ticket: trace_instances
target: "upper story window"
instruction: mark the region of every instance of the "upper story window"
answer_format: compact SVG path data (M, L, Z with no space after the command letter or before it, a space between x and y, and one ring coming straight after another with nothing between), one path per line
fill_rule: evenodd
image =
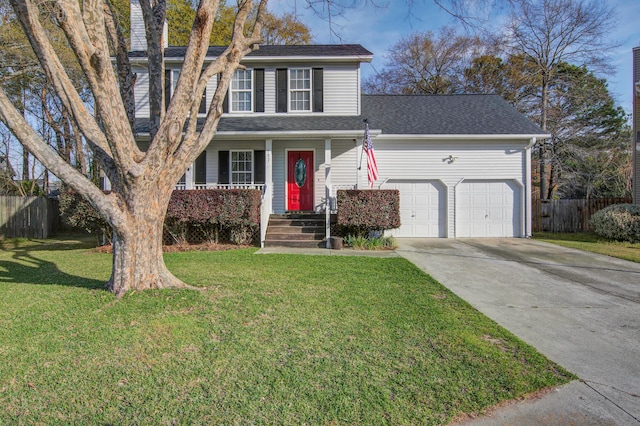
M174 69L165 69L165 110L168 109L169 104L172 97L175 91L180 74L180 70ZM199 106L198 114L206 114L207 108L207 92L205 87Z
M237 70L235 71L230 84L228 94L223 101L223 112L243 113L260 112L265 112L264 78L265 69L257 69Z
M323 112L323 68L297 68L283 69L276 69L276 112L280 113L293 112Z
M289 98L289 111L301 111L306 112L311 111L311 69L289 69L289 85L290 89Z
M252 70L236 70L232 78L230 91L231 103L231 112L249 112L253 111L253 85Z

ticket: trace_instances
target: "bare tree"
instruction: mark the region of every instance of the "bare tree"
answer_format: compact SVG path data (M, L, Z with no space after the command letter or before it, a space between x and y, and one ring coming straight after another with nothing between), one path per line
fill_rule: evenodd
M613 47L605 38L610 32L615 22L615 11L605 2L598 0L511 0L511 19L506 32L507 41L513 51L523 55L534 68L538 78L539 104L539 123L544 131L548 131L549 89L557 74L560 64L564 62L587 66L595 70L606 70L606 54ZM553 191L552 186L547 186L547 149L546 140L539 144L540 188L541 199L549 198Z
M472 60L487 50L490 46L477 37L457 34L453 27L442 27L436 35L432 32L416 33L402 39L389 50L389 55L384 71L365 81L364 90L369 93L439 94L455 93L462 91L464 86L464 70L471 66Z
M161 109L163 94L162 74L163 61L161 35L164 18L164 0L159 0L153 5L147 0L141 1L147 36L150 75L158 81L150 87L154 132L149 148L145 152L138 148L125 106L119 91L118 78L111 65L109 45L114 41L107 29L104 0L90 0L80 3L73 0L53 0L47 3L30 0L11 0L11 4L38 59L39 64L112 184L112 193L105 194L80 172L62 159L25 120L4 92L0 90L0 118L21 142L50 170L89 201L111 225L114 231L113 271L107 287L119 296L128 290L187 286L166 269L162 255L162 226L169 198L176 181L212 139L222 112L222 100L234 72L245 55L255 49L260 40L261 22L266 0L260 2L251 31L245 32L246 22L251 13L252 3L246 0L239 4L232 41L224 53L209 64L205 64L209 38L218 5L218 0L203 0L199 3L180 78L166 113ZM42 21L51 18L60 26L84 73L95 100L95 111L90 111L74 86L48 36ZM203 127L197 130L195 117L208 80L218 73L221 77Z

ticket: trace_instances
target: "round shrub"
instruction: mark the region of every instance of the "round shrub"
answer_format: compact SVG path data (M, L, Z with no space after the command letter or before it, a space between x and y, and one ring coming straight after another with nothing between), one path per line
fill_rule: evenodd
M632 242L640 242L640 206L631 204L620 204L609 206L597 212L591 217L590 222L591 226L596 234L602 237L614 240Z

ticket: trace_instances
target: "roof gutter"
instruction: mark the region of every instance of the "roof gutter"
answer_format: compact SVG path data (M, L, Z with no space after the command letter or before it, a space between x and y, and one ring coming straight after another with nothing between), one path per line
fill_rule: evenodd
M389 139L427 140L451 140L455 139L478 140L497 140L530 139L534 138L539 139L548 139L552 135L548 134L468 134L418 134L382 134L377 137L378 140Z
M354 62L364 62L368 63L372 62L373 56L369 55L357 56L359 55L351 55L347 56L320 56L316 57L308 56L245 56L241 61L241 63L259 63L279 61L294 62L310 62L310 61L326 63L341 63L345 62L349 63ZM129 59L131 63L140 65L148 63L148 57L135 57ZM181 56L175 57L169 56L165 56L164 60L168 62L183 62L185 58ZM218 56L205 56L205 62L217 60Z
M328 131L315 130L317 131L217 131L214 138L218 137L228 139L242 139L253 138L276 139L298 139L302 137L308 138L325 139L343 139L364 138L364 129L360 130ZM380 135L381 130L371 130L370 133L373 137ZM140 132L137 136L148 139L149 133Z

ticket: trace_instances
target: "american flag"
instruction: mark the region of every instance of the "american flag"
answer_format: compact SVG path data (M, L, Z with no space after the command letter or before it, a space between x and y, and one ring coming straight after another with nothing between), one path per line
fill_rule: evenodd
M373 188L378 176L378 170L375 156L374 149L369 129L368 123L365 123L365 129L364 150L367 155L367 163L368 177L369 187Z

